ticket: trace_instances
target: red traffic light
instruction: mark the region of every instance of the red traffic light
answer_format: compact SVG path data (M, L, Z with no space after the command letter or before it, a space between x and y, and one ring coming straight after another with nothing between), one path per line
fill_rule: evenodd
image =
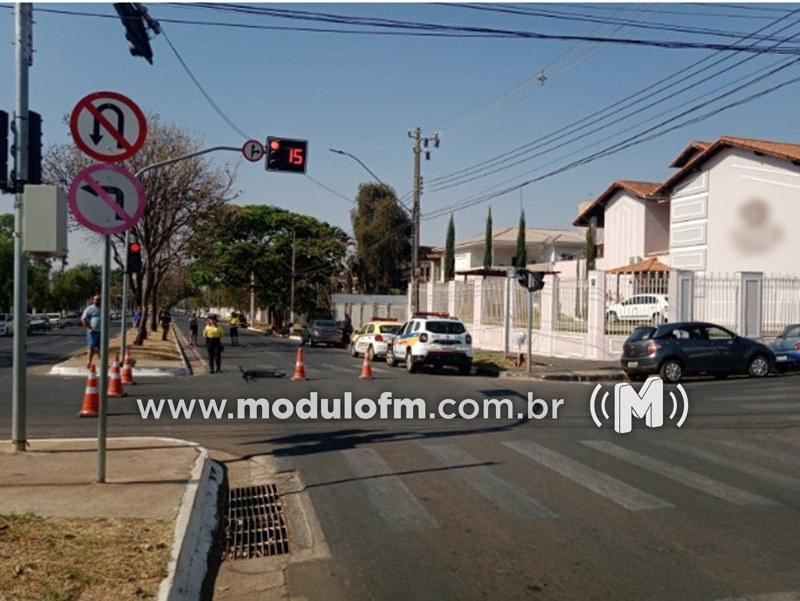
M129 248L131 252L140 252L141 248L140 244L136 242L130 243Z
M270 148L273 150L279 150L280 146L280 145L279 141L275 140L272 140L270 143Z
M294 139L275 137L270 136L267 140L267 154L266 169L269 171L278 171L298 173L306 173L308 141L301 139Z

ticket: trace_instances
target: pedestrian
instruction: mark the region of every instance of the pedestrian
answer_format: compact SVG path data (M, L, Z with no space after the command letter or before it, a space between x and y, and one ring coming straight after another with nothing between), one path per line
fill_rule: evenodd
M172 320L169 311L166 309L162 309L159 320L161 325L162 331L162 341L166 341L169 328L170 324Z
M141 305L137 305L132 317L133 323L133 328L138 329L141 322L142 316L142 309Z
M351 336L353 332L352 322L349 314L345 313L342 328L342 344L347 345L349 344Z
M196 312L193 312L190 318L189 323L190 330L191 336L191 343L193 346L197 346L198 328L198 317Z
M205 340L208 356L210 373L221 373L221 360L223 328L218 323L216 315L209 316L203 333Z
M86 331L86 338L88 351L87 369L91 369L92 361L96 351L99 357L100 341L100 335L102 318L101 307L101 299L100 295L94 295L91 304L85 308L80 319L80 323Z
M238 336L239 320L238 313L233 312L230 317L229 321L229 325L231 341L231 345L234 346L238 345Z

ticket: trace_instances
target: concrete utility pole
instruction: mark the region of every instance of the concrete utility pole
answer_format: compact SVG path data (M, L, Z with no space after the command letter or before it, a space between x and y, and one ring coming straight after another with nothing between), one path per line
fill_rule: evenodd
M438 131L431 137L422 136L421 128L417 127L412 131L408 131L408 137L414 140L412 148L414 159L413 194L412 219L412 262L411 285L411 310L412 314L417 312L419 308L419 258L420 236L420 202L422 190L422 180L420 170L420 153L425 152L426 160L430 160L429 144L433 143L434 148L438 148L440 143Z
M14 123L15 169L15 187L14 266L13 270L14 282L14 313L12 417L12 443L16 451L25 451L27 444L26 421L26 349L27 327L27 262L23 247L23 207L24 185L28 177L28 152L29 68L32 62L32 3L16 3L15 8L15 39L16 95Z

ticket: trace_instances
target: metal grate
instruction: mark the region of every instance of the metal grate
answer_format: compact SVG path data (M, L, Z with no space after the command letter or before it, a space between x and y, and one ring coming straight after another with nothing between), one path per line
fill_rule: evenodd
M288 553L289 549L287 528L282 503L276 485L269 484L229 489L227 515L225 529L225 547L223 559L241 559L274 556Z

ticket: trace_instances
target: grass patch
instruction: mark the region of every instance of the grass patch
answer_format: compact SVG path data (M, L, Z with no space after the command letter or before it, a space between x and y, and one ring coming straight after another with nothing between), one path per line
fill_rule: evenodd
M473 351L473 365L480 368L504 371L514 367L513 360L502 353L477 350Z
M46 518L32 514L14 515L0 514L0 601L104 601L110 599L155 599L160 581L166 576L173 526L171 522L137 519L110 519Z

